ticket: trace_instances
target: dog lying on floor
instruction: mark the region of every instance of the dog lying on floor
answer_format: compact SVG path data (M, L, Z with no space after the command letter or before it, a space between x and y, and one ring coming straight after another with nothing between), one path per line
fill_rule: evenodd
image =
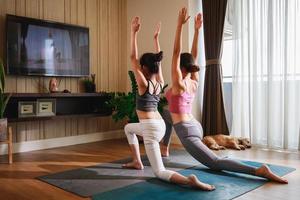
M231 136L219 134L218 135L206 136L202 140L205 145L209 148L213 150L223 150L227 148L239 150L244 150L247 148L251 148L251 144L248 138L239 138Z

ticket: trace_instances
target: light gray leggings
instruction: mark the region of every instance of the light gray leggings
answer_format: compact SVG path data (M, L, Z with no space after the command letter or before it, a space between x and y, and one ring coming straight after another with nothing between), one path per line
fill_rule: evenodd
M211 169L216 170L224 170L254 175L256 168L231 159L225 158L220 158L213 152L202 142L203 132L201 124L195 119L191 119L193 120L177 123L173 125L176 133L180 140L182 144L188 153L201 163ZM172 121L171 116L168 110L164 109L162 116L166 124L166 132L164 137L162 143L168 146L170 142L170 138L172 131Z
M165 169L162 159L159 144L159 142L162 138L165 131L165 122L161 119L141 119L139 123L130 123L126 125L124 129L129 143L131 146L132 144L139 145L138 140L136 135L139 135L143 137L146 153L150 163L153 171L156 176L161 179L166 181L170 181L171 177L176 172L169 170Z

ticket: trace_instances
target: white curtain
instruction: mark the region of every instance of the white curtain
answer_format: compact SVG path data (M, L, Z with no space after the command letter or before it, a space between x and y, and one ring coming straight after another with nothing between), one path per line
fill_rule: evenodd
M300 0L234 0L230 1L233 5L233 69L233 111L232 134L236 136L250 137L253 144L265 146L272 148L299 149L300 119Z
M193 103L193 114L197 120L201 121L202 119L203 98L204 90L205 67L206 63L205 54L204 41L204 24L200 30L198 42L198 53L199 53L197 62L200 67L199 78L199 85L195 99ZM202 0L192 0L194 1L189 1L189 14L191 15L191 19L189 21L189 51L192 47L192 45L194 33L194 17L198 12L203 13L202 8Z

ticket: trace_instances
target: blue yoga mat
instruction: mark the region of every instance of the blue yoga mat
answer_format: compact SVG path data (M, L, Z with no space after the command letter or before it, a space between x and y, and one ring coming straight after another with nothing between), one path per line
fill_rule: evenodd
M259 187L266 183L267 180L259 177L226 171L220 172L213 171L206 168L201 165L180 171L178 172L184 175L195 174L201 181L215 185L216 189L214 191L208 192L194 189L189 187L181 186L165 182L155 178L150 179L143 182L134 184L110 191L97 194L92 197L93 200L114 200L118 199L127 200L183 200L226 200L235 198ZM268 165L274 173L280 176L283 176L295 170L294 168L275 165ZM247 161L242 161L243 163L258 167L262 165L262 163Z

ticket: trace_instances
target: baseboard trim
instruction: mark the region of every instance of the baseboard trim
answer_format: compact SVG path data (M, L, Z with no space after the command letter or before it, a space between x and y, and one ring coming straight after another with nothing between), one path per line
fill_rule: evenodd
M40 140L22 142L18 143L13 143L13 153L17 153L33 151L60 147L68 146L72 145L88 143L106 140L124 138L125 136L124 131L122 130L113 130L115 131L101 132L88 134L75 136L72 136L56 138ZM7 154L7 145L5 144L1 144L0 147L0 155L4 155Z

